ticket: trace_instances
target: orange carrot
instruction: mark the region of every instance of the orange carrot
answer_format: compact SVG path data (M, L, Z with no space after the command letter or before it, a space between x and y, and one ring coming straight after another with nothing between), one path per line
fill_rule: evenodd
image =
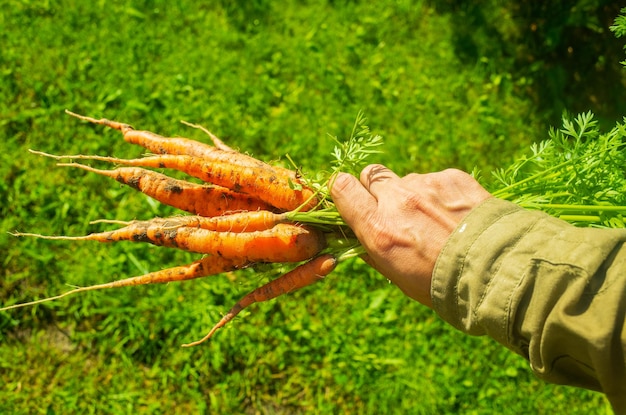
M269 211L260 210L258 211L253 211L234 213L222 216L209 218L194 216L182 217L186 226L196 226L204 229L222 232L250 232L268 230L279 224L287 222L289 217L284 213L279 214Z
M132 144L140 145L156 154L187 155L216 161L225 160L232 164L244 167L253 167L267 169L281 175L287 175L295 179L295 175L293 171L276 166L272 166L252 157L236 151L226 145L218 138L202 127L193 124L185 123L195 128L199 128L209 135L217 147L186 138L178 137L166 137L147 131L136 130L130 125L106 119L97 119L77 114L67 110L68 114L85 121L115 129L122 132L124 140Z
M294 210L303 205L302 211L312 209L317 203L315 192L298 181L285 176L279 176L268 170L249 167L237 167L225 160L213 161L207 161L201 158L183 155L164 154L129 160L112 157L77 155L71 155L57 156L31 150L32 153L59 159L67 158L96 160L138 167L167 168L178 170L207 182L228 188L234 191L251 195L279 209L286 210Z
M182 226L200 228L212 231L223 232L233 232L237 233L267 230L272 228L279 223L284 223L288 221L288 216L284 213L277 214L269 211L260 210L258 211L249 211L232 213L227 215L211 217L196 216L179 216L167 218L155 218L150 220L151 224L159 224L165 230L178 228ZM127 222L124 224L129 225L134 222Z
M220 186L210 185L202 185L172 178L154 171L136 167L124 167L111 170L102 170L76 163L59 163L60 166L76 167L105 176L113 178L119 182L135 189L160 202L188 212L202 216L216 216L235 211L245 211L268 210L273 208L266 203L248 195L235 192Z
M143 275L91 286L77 288L59 295L25 303L22 303L0 308L0 311L2 311L39 304L45 302L57 300L70 295L88 291L125 287L147 284L164 283L193 279L237 270L249 265L245 260L230 259L218 256L207 256L190 264L157 271Z
M32 236L45 239L60 240L90 240L104 243L122 241L145 242L160 246L172 247L191 252L221 256L227 258L244 260L248 262L299 262L312 257L321 251L325 246L325 238L321 232L313 228L284 223L278 224L271 229L260 231L239 233L229 232L219 232L193 227L182 226L178 227L172 226L166 227L158 220L153 221L135 221L123 228L111 231L91 234L84 236L46 236L29 233L14 233L13 236Z
M219 329L223 327L244 309L254 303L267 301L282 295L310 285L322 279L335 269L338 260L333 256L329 254L324 254L300 265L291 271L276 279L271 281L263 286L256 289L242 298L210 331L205 337L197 341L183 345L183 347L189 347L198 345L207 340Z
M166 137L147 131L136 130L130 125L106 119L97 119L77 114L67 110L66 113L70 115L85 121L115 129L121 132L125 141L129 143L141 146L151 151L156 154L169 154L180 155L184 154L201 157L209 157L221 151L214 147L191 139L179 137Z

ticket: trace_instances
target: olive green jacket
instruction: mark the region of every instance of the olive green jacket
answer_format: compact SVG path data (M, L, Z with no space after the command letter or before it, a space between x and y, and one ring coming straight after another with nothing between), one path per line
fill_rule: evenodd
M525 210L512 203L491 198L470 213L453 233L439 257L433 273L431 293L435 310L444 320L466 333L473 335L487 335L529 360L533 373L549 382L577 386L605 393L616 414L626 414L626 245L626 230L578 228L541 212Z

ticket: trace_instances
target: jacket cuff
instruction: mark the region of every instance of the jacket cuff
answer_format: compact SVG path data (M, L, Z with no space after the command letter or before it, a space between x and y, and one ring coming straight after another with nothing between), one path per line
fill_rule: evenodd
M534 246L516 247L523 238L546 214L526 210L513 203L492 197L470 212L449 238L437 261L432 275L431 294L434 310L447 322L458 329L471 335L488 335L506 346L511 348L509 326L511 297L523 274L523 270L511 266L512 261L508 254L533 256ZM495 278L505 260L507 264L506 277ZM527 261L513 261L523 266Z

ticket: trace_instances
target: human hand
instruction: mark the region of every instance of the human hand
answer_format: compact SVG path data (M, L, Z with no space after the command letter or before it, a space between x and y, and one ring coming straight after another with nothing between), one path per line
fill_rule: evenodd
M447 240L458 224L472 209L491 196L473 177L459 170L449 169L441 172L425 174L410 174L402 178L383 165L369 165L361 172L360 181L350 174L340 173L332 184L331 193L333 200L342 216L366 250L365 261L394 283L408 296L432 308L430 292L432 273L437 259Z

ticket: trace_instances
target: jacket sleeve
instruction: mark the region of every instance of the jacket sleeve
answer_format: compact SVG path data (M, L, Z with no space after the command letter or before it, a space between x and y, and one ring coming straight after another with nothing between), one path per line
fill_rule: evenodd
M626 230L579 228L541 212L525 210L512 203L492 198L471 212L450 237L438 259L433 274L431 292L434 310L450 324L471 335L487 335L529 360L531 368L536 375L548 382L571 385L604 392L617 413L626 413L626 245Z

